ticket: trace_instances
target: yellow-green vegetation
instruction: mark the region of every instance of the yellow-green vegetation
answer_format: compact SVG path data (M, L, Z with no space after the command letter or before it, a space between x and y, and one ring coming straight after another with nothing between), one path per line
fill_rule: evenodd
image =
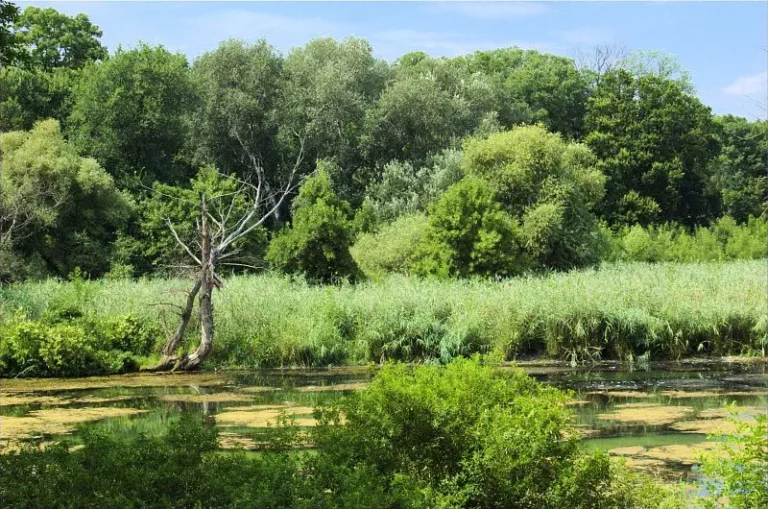
M739 509L762 507L768 506L768 417L763 409L752 422L738 418L736 409L732 408L731 422L735 428L725 433L721 431L715 435L722 440L712 451L703 455L702 472L711 479L707 484L710 494L704 505L708 509L725 507Z
M571 428L566 393L539 383L516 369L496 370L476 360L461 359L445 367L386 365L368 387L314 411L314 420L300 417L312 411L309 407L278 405L228 408L214 415L215 422L234 427L222 433L192 413L171 422L166 435L123 438L94 430L83 435L81 448L70 448L69 444L51 444L43 449L30 447L0 455L0 496L4 508L59 508L63 499L71 508L100 507L150 506L181 507L251 507L380 509L409 508L483 509L536 507L545 509L602 507L607 509L675 507L675 493L611 461L605 453L583 454ZM78 414L68 411L69 420L90 418L89 408ZM258 455L220 449L259 449ZM247 433L237 427L261 427L257 433ZM310 443L314 450L310 455L301 450Z
M216 296L217 335L212 364L222 366L248 367L344 365L395 359L413 361L444 361L482 351L506 359L535 354L574 361L604 358L633 359L672 359L694 355L765 354L768 300L764 289L768 269L763 261L741 261L727 263L675 264L612 264L593 269L500 281L476 280L433 280L391 276L378 283L321 287L273 275L231 277ZM109 317L128 312L149 325L160 323L164 310L148 303L182 300L177 291L188 286L184 280L158 280L81 282L83 296L79 301L87 316ZM8 286L0 289L3 322L0 335L14 334L13 321L19 312L29 320L40 320L56 296L66 292L71 284L49 281Z
M130 408L108 407L92 408L52 408L32 411L22 417L6 416L0 417L0 441L16 441L33 436L33 434L60 434L73 432L76 424L112 417L120 417L141 414L144 410Z

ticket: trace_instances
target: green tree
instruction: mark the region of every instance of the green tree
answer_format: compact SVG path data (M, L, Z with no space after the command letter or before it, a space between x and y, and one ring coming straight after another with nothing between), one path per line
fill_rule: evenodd
M695 94L695 89L692 83L690 73L685 70L674 55L661 51L655 51L640 50L630 52L625 58L618 62L616 67L625 70L635 76L653 75L665 79L675 81L681 88L685 92L689 94Z
M634 76L623 69L606 73L588 104L586 120L587 133L585 140L599 160L599 167L608 178L605 197L599 207L601 215L611 223L629 224L674 221L690 226L708 221L712 215L712 206L705 192L706 168L718 149L710 111L697 98L686 93L677 82L651 74Z
M304 182L298 195L293 204L293 213L292 224L274 237L268 248L266 259L276 267L287 273L304 275L308 280L327 283L347 278L355 280L358 270L349 250L353 240L352 213L351 208L347 202L338 198L332 189L330 176L320 162L318 171Z
M81 78L74 89L72 111L68 120L68 133L70 141L83 153L95 158L124 186L135 186L139 182L149 185L156 180L167 183L181 181L189 172L189 165L178 158L188 132L183 118L190 106L193 95L186 58L180 54L174 54L159 46L154 48L141 43L137 48L130 50L119 49L111 59L97 65L93 64L83 69Z
M596 167L596 161L589 149L583 145L564 141L560 135L549 133L541 126L529 126L490 135L487 139L470 138L464 144L464 167L467 174L482 178L493 184L504 210L520 225L520 241L524 251L534 259L536 266L553 269L566 269L598 262L599 237L596 218L591 210L603 194L604 177Z
M40 8L31 6L26 8L15 23L16 32L15 36L24 47L26 52L25 63L32 68L47 71L61 67L72 69L79 69L92 62L107 59L107 49L99 43L102 33L98 26L92 24L86 14L79 14L73 17L68 16L52 8Z
M320 38L311 41L303 47L293 49L285 60L286 79L285 100L281 114L281 129L283 137L293 138L293 132L302 133L305 138L305 147L309 162L318 158L335 161L346 173L333 176L337 188L353 188L353 172L361 165L361 158L358 148L366 113L379 96L389 76L389 69L386 62L374 58L372 48L367 41L357 38L349 38L339 42L329 38Z
M401 160L410 162L415 168L423 165L429 155L449 146L452 140L465 135L469 108L467 102L442 88L435 78L427 74L398 78L385 89L375 107L368 109L365 122L365 133L361 140L361 145L369 161L380 166L392 160Z
M280 160L280 148L277 141L278 121L277 114L281 105L284 83L282 60L273 48L262 40L251 46L235 39L220 44L216 50L205 53L196 60L192 68L192 78L198 97L192 114L190 143L195 165L214 164L224 174L236 174L246 177L251 173L265 168L278 169ZM268 182L276 183L274 174Z
M67 100L70 95L73 82L76 78L76 74L68 69L54 69L51 73L11 66L0 68L0 132L15 130L30 130L34 123L42 119L51 118L62 121L67 118L69 109Z
M489 51L479 52L457 59L469 72L482 74L499 89L501 105L498 110L501 125L508 128L523 123L542 123L551 131L560 133L569 138L577 138L581 135L586 103L589 90L589 80L584 74L580 73L571 59L518 48L506 48Z
M744 118L728 115L714 118L721 149L719 155L712 161L709 169L711 193L719 195L723 214L728 215L740 222L746 222L750 216L759 217L765 213L768 199L768 169L766 159L768 151L768 122L764 121L749 122Z
M20 43L15 33L14 26L18 19L19 11L18 7L9 1L5 0L0 0L0 69L17 60L20 52Z
M117 190L112 178L93 159L81 157L64 139L57 121L47 120L36 124L31 132L9 132L0 137L0 150L2 154L2 172L0 176L0 231L3 242L28 259L39 258L50 273L65 276L77 266L94 277L108 271L112 242L118 229L125 225L132 211L131 201Z
M28 7L13 23L13 39L5 43L0 42L0 48L9 43L7 52L11 52L7 58L0 56L0 131L19 130L30 130L36 121L51 118L64 122L69 114L68 100L79 69L90 62L107 58L106 49L99 44L100 30L90 23L85 15L70 17L49 8ZM0 10L14 9L11 4L0 3Z
M517 274L525 268L525 262L521 256L520 233L517 222L503 211L492 187L484 180L474 177L468 177L449 188L429 210L429 232L420 248L419 273L465 277L470 275L499 276Z

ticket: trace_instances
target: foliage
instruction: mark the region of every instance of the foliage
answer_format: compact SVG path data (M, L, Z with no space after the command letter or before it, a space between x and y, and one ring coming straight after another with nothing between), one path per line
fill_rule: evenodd
M168 185L157 182L153 185L152 192L141 204L141 216L139 222L139 244L126 246L125 260L147 272L187 261L186 254L174 238L169 222L181 239L191 246L197 239L197 226L201 212L202 196L206 196L206 205L210 213L229 228L247 212L249 205L246 196L234 192L240 187L236 175L223 176L214 166L207 166L200 169L187 188ZM258 228L233 245L239 250L237 258L229 261L250 265L260 265L266 246L266 234L264 228ZM222 269L227 270L226 264Z
M721 146L720 154L709 164L711 193L719 193L722 206L722 214L730 216L740 222L745 222L749 216L759 217L766 213L768 194L768 175L766 175L766 153L768 153L768 121L749 122L744 118L728 115L721 117L715 117L715 125Z
M293 204L293 223L277 235L271 242L268 249L266 259L276 267L289 274L302 274L310 280L325 283L347 279L355 279L357 272L357 267L349 251L353 238L352 212L348 203L336 196L331 187L331 181L328 172L321 166L315 174L306 180Z
M373 105L383 89L390 72L386 63L373 57L373 48L366 40L351 37L341 41L325 38L313 39L304 46L293 49L285 59L285 101L281 110L281 138L292 138L297 131L305 136L305 148L309 160L324 159L335 163L346 172L334 180L343 200L360 202L358 194L364 189L364 183L355 183L355 173L362 163L359 147L366 113Z
M462 153L457 150L447 149L431 157L431 162L416 170L409 162L391 161L384 165L379 181L370 185L366 192L368 202L375 208L378 218L382 221L391 221L404 214L411 214L422 211L426 211L428 205L433 202L452 185L461 180L461 165Z
M485 139L467 139L464 144L464 168L466 173L482 178L493 184L498 194L498 199L512 219L520 224L519 243L539 268L565 269L593 264L598 261L598 247L597 224L591 208L602 197L604 177L596 168L595 158L584 145L565 142L559 135L547 133L541 126L530 126L493 134Z
M535 355L578 362L605 359L634 360L643 355L653 360L674 359L684 356L764 354L768 347L765 286L766 264L758 260L711 263L607 264L597 269L507 279L501 282L478 280L435 280L391 275L378 282L324 287L271 274L231 276L216 297L216 347L209 362L209 367L251 367L260 365L269 349L268 366L315 366L376 362L392 358L411 361L446 362L454 357L487 352L506 359ZM132 313L148 324L161 322L170 307L147 305L153 303L183 304L189 285L187 280L160 279L83 281L82 295L88 297L87 311L101 318ZM32 319L39 319L49 308L55 296L67 293L74 283L49 281L0 287L0 320L7 321L19 307Z
M401 215L395 222L382 226L380 230L374 233L367 233L359 236L355 243L350 249L351 255L366 277L376 279L381 279L392 273L412 274L419 259L418 251L429 231L429 222L426 216L422 214Z
M221 43L214 51L205 53L196 60L191 70L191 77L197 96L197 101L191 108L190 134L188 144L194 163L201 166L213 164L226 175L236 174L246 178L255 170L254 163L268 171L269 182L276 184L279 175L275 174L280 158L277 139L278 121L277 117L284 85L283 62L272 47L262 40L250 46L240 41L232 40Z
M606 72L588 103L585 121L587 134L584 139L599 160L598 167L608 178L605 196L599 207L602 217L611 223L626 224L640 223L644 225L661 222L675 221L688 226L705 223L712 217L710 198L705 194L706 166L718 150L710 111L697 98L686 93L677 82L652 74L635 76L624 70Z
M768 417L763 413L757 415L755 422L745 422L737 417L738 410L732 406L730 420L736 427L736 433L721 434L717 437L722 439L715 451L705 454L701 468L704 475L711 479L705 483L710 495L704 500L704 507L709 508L729 507L735 509L744 509L768 506Z
M20 44L13 28L19 16L19 8L8 0L0 0L0 69L4 68L12 62L16 60L21 52Z
M0 148L3 156L0 186L0 236L18 252L27 256L39 256L51 272L64 275L78 266L95 276L107 271L110 257L110 243L119 227L125 224L132 210L131 201L116 189L113 179L92 159L83 158L63 139L58 122L50 120L38 123L30 132L10 132L0 136Z
M51 118L61 121L67 118L69 110L68 100L73 82L76 78L76 73L68 68L57 68L49 72L42 72L38 70L10 66L0 68L0 131L23 130L30 130L36 121Z
M650 262L699 262L759 259L768 257L768 246L765 241L768 236L768 222L764 219L749 218L746 224L738 225L731 217L723 217L708 227L697 227L692 232L679 225L669 223L645 228L639 225L623 227L616 232L605 229L607 250L602 257L607 260L615 260Z
M61 67L72 69L79 69L92 62L107 59L107 49L100 44L102 33L98 26L92 24L86 14L79 14L73 17L68 16L52 8L40 8L29 5L21 14L15 24L15 36L26 48L24 63L30 67L47 71Z
M586 100L589 92L587 80L576 68L571 59L518 48L505 48L480 52L456 59L471 73L488 76L499 90L498 118L501 126L508 128L522 124L542 123L551 131L559 133L568 138L577 138L581 133Z
M361 146L369 161L380 165L393 160L409 161L415 167L422 165L429 155L449 146L452 139L463 135L468 131L463 127L467 122L469 112L467 103L461 98L442 88L432 75L408 75L394 79L382 93L378 101L366 114L364 134L361 140Z
M417 266L417 272L444 276L503 276L521 272L527 262L520 256L521 235L516 221L503 211L490 185L479 178L467 177L447 190L429 210L429 229L423 243L419 249L421 257Z
M695 89L692 82L690 73L685 70L674 55L661 51L636 50L631 52L624 58L618 62L616 68L624 70L636 76L656 76L662 79L673 81L678 84L683 91L688 94L695 94Z
M609 462L606 454L582 455L573 439L562 439L569 428L565 394L536 382L517 369L500 374L474 360L454 363L443 369L419 367L410 372L405 366L386 366L370 386L333 407L317 409L322 423L308 434L295 428L287 417L260 435L262 449L256 455L238 451L218 451L218 430L198 413L183 413L180 419L171 419L165 435L118 438L98 429L87 430L78 449L65 442L42 449L30 447L0 456L0 497L9 509L33 507L44 509L56 507L83 508L158 507L162 508L227 507L356 509L572 507L577 508L671 507L660 503L668 490ZM310 455L294 449L308 438L314 442L315 450ZM341 410L349 416L346 425L339 425Z
M150 354L159 336L157 327L150 326L134 315L113 316L103 320L94 316L78 315L73 316L59 313L50 313L38 322L18 318L0 327L0 335L3 345L0 351L0 375L6 376L22 374L40 376L81 376L116 373L138 369L139 358Z
M570 417L563 405L567 396L553 388L540 385L519 370L496 372L476 359L455 361L444 367L386 365L368 388L353 394L332 408L320 413L322 423L313 434L319 454L309 462L322 484L330 488L330 493L316 495L328 504L349 480L363 482L361 492L382 492L395 499L390 504L409 507L499 508L548 507L626 507L636 501L610 489L613 471L605 454L581 455L573 438L567 438ZM343 414L344 426L339 426Z
M192 91L186 58L180 54L173 54L161 47L151 47L141 43L137 48L130 50L119 49L111 58L97 65L92 64L83 69L80 80L73 89L72 110L68 120L68 134L71 141L82 152L95 158L124 186L149 185L156 180L166 183L180 181L188 172L187 165L178 158L187 134L184 117L191 104Z
M274 508L292 506L294 489L291 485L297 477L295 460L288 455L267 453L258 458L247 457L243 454L225 455L214 454L217 444L217 429L205 425L199 415L191 414L171 423L166 436L156 437L141 436L128 440L122 440L96 430L86 433L81 451L69 452L65 443L43 451L31 450L0 457L0 471L5 479L15 479L13 486L3 482L0 492L5 507L12 508L34 507L45 508L61 507L64 500L71 509L100 507L105 508L145 507L176 508L215 507L255 507Z

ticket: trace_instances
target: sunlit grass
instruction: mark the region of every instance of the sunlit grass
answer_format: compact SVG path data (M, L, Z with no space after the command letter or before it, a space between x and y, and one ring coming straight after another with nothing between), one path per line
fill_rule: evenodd
M768 273L765 260L722 263L668 264L610 264L596 269L517 278L499 282L482 280L440 281L393 276L378 282L336 286L315 286L276 275L228 277L223 288L215 294L216 342L213 362L219 365L254 367L355 364L393 359L445 361L475 352L493 353L499 358L511 359L537 353L568 360L607 358L636 359L641 356L657 359L696 355L765 354L768 303L765 290ZM100 315L133 313L175 326L174 309L167 304L180 304L190 284L185 280L139 280L86 282L78 297L85 307ZM6 315L21 307L31 318L40 315L68 284L48 280L0 289L1 312ZM191 327L189 342L195 342L196 327Z

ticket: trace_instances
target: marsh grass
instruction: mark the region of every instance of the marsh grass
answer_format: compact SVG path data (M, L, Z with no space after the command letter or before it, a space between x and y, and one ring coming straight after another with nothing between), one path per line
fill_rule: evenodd
M509 279L499 282L484 280L443 281L392 276L381 281L353 285L319 286L274 275L231 277L215 296L216 342L212 363L219 366L246 367L321 366L400 360L437 363L479 352L508 360L536 354L576 362L602 359L672 359L693 355L766 355L768 320L768 303L765 290L768 273L765 260L722 263L610 264L595 269ZM189 283L182 280L140 280L83 282L89 310L103 316L131 313L161 323L169 308L162 303L179 303ZM32 319L42 315L60 294L70 291L66 283L51 280L0 288L0 321L20 309ZM187 342L194 345L194 328Z

